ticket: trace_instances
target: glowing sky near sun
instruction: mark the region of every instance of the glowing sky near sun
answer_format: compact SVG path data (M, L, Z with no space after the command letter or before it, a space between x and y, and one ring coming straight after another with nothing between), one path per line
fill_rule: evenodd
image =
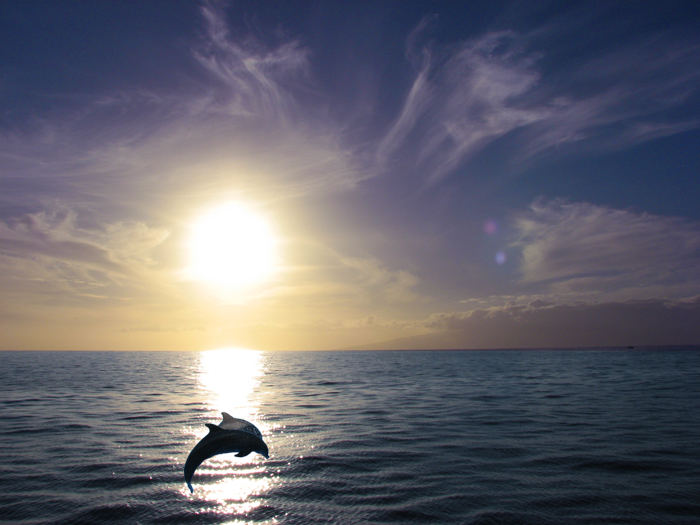
M188 244L186 248L188 263L185 273L186 277L218 287L226 294L240 293L261 284L273 276L277 264L277 240L273 231L264 216L239 202L224 202L204 211L190 226Z
M266 349L472 347L700 343L700 155L700 5L696 2L633 3L411 2L144 2L30 2L2 2L0 17L0 349L198 349L230 346Z

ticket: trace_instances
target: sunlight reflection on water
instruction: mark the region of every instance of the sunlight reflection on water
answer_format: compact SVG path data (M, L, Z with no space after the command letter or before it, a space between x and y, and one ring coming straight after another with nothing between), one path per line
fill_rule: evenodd
M265 437L267 428L261 423L258 402L255 394L264 373L262 353L258 351L238 348L223 348L200 353L199 385L204 392L207 405L213 411L211 423L219 424L222 410L235 417L245 419L257 425ZM238 458L233 454L222 454L206 460L197 470L199 485L196 496L214 504L215 508L207 510L229 516L245 516L264 502L260 496L270 490L274 483L274 478L265 465L265 459L255 452L243 458ZM208 479L209 483L202 483Z
M224 348L202 352L200 360L200 385L207 393L208 405L217 413L223 411L229 412L232 416L250 420L257 425L258 408L254 403L253 394L260 381L263 371L262 354L258 351L234 348Z

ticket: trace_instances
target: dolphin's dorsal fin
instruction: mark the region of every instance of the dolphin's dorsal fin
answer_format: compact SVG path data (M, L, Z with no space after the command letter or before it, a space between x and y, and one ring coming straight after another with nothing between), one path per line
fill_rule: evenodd
M222 431L223 429L222 430L219 426L209 423L205 423L205 424L209 429L210 433L213 433Z
M218 426L224 430L237 430L249 433L261 439L262 439L262 434L256 426L245 420L233 417L229 414L225 412L222 412L223 421Z

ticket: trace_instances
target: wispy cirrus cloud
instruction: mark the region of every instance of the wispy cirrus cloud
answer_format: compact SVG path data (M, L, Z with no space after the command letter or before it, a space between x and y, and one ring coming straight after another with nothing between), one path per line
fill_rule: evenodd
M202 28L199 40L191 44L188 65L197 71L188 82L174 82L171 90L151 91L142 87L81 96L61 95L61 109L38 116L12 130L5 129L0 155L8 169L1 177L26 196L30 184L33 198L79 195L87 200L100 197L115 189L115 175L123 199L143 198L147 189L167 178L162 190L171 193L218 191L227 185L262 194L274 187L276 195L294 196L352 188L365 180L396 170L435 184L496 141L510 136L514 143L507 156L512 162L525 162L539 156L565 152L574 144L582 150L618 148L698 128L700 121L676 111L697 92L700 76L699 46L661 35L647 41L633 43L553 72L543 65L548 52L542 32L491 31L464 41L439 45L423 41L432 17L426 17L408 37L408 60L416 66L415 77L404 88L404 101L386 129L355 129L363 124L334 121L327 107L340 102L313 79L313 54L300 39L288 38L272 43L232 34L223 8L214 2L200 5ZM202 173L207 173L207 184L200 183Z
M421 299L416 289L420 281L419 277L406 269L390 266L376 257L349 255L317 240L307 240L298 239L288 243L286 252L287 256L287 263L284 270L287 274L287 283L274 290L272 296L281 297L283 301L303 299L316 305L325 304L342 304L365 308L370 305L379 309L396 305L406 305Z
M257 118L273 118L281 122L291 125L289 118L300 111L297 103L293 96L293 87L311 87L308 82L309 60L309 51L296 41L285 42L277 47L268 48L251 41L247 47L242 43L232 39L226 23L225 14L220 7L212 3L204 3L200 9L205 21L207 38L200 46L194 48L193 55L206 69L224 83L228 91L223 109L233 115L246 116Z
M311 105L301 100L313 93L316 103L321 99L309 74L309 50L295 40L287 40L275 45L244 37L236 38L228 32L225 11L215 3L203 3L200 9L203 30L198 41L192 43L189 57L179 57L191 70L187 82L174 82L169 89L152 90L139 86L107 92L56 95L55 109L39 112L20 124L4 129L0 157L4 166L0 179L7 187L0 200L16 201L14 194L32 197L22 199L33 210L49 199L75 205L109 200L111 209L124 200L145 211L151 203L146 201L157 187L161 199L186 193L201 195L202 199L233 189L258 196L274 193L278 197L294 197L352 187L370 175L355 155L355 150L344 141L342 126L325 118L323 104Z
M488 33L479 39L464 43L446 57L433 57L433 52L426 47L423 51L423 63L409 91L399 115L380 144L378 151L380 162L385 162L394 155L407 155L418 163L419 169L424 170L429 181L436 182L458 166L463 161L492 141L520 127L543 118L544 114L536 108L529 108L518 104L516 99L528 91L537 83L539 76L532 66L533 58L522 55L515 44L514 35L509 32Z
M700 63L697 43L674 40L670 35L659 35L647 41L636 42L558 71L548 71L541 63L549 50L541 48L543 37L541 33L522 34L512 31L491 32L448 48L424 44L420 53L413 48L408 55L423 57L400 110L377 148L379 165L393 167L400 156L404 166L414 166L425 180L435 184L489 145L506 136L516 134L511 156L514 161L521 162L546 154L566 152L568 145L590 150L616 149L700 127L700 120L673 112L698 93ZM415 47L419 39L413 34L408 44Z

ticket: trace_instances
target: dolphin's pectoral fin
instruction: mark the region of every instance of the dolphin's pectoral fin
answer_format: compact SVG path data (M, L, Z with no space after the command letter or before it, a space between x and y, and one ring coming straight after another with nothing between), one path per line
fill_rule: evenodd
M253 451L250 449L246 450L242 450L235 454L236 457L244 457L251 453Z

